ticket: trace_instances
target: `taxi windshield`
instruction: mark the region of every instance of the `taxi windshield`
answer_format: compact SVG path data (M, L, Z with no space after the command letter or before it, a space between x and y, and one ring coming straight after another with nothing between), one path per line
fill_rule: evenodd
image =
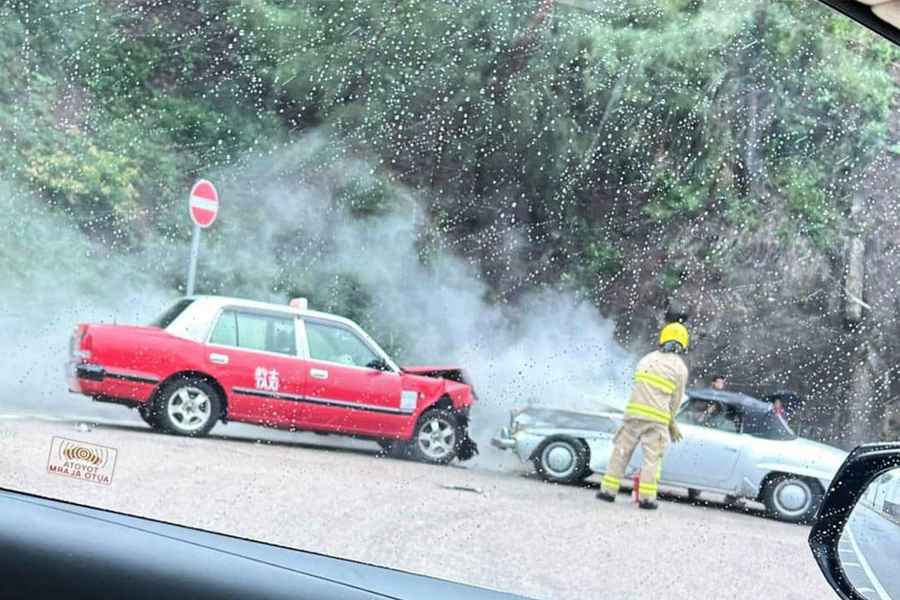
M786 0L18 0L0 3L0 348L0 487L534 598L823 597L829 593L805 540L842 461L858 444L900 439L900 302L900 49L819 1ZM857 9L884 13L897 3L867 2Z

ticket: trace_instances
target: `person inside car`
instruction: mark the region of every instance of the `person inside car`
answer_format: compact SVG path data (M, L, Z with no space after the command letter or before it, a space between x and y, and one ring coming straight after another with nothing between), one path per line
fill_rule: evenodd
M728 421L720 404L716 402L707 402L705 409L697 417L697 424L718 429L725 429Z

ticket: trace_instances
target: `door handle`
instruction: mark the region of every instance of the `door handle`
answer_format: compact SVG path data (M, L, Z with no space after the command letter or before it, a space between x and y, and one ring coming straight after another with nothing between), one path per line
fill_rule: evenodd
M738 448L734 447L726 447L728 446L724 447L724 450L731 452L738 452Z
M226 355L218 353L211 353L209 356L210 361L214 363L225 365L229 363L229 357Z
M314 368L309 371L310 376L316 379L324 380L328 378L328 371L323 369Z

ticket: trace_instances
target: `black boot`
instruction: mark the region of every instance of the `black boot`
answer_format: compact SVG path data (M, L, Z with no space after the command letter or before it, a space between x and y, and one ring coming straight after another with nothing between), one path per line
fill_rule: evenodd
M615 495L606 492L601 490L596 493L596 498L609 502L615 502Z
M637 506L641 509L650 510L656 510L658 507L658 503L655 501L644 500L640 500Z

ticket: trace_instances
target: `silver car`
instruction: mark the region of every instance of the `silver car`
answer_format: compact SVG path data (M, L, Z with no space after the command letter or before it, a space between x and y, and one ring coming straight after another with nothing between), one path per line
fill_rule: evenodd
M689 391L675 419L685 439L668 447L663 462L660 485L687 489L690 497L695 498L702 492L725 494L729 499L746 498L762 502L771 514L789 522L805 522L813 518L824 493L847 454L843 450L798 437L768 403L743 394L705 389ZM495 446L513 451L524 461L532 462L540 476L550 482L574 482L604 471L611 454L613 437L623 418L623 411L607 407L601 412L591 414L530 407L512 413L509 426L501 429L492 441ZM641 459L639 446L626 471L629 479L638 473Z

